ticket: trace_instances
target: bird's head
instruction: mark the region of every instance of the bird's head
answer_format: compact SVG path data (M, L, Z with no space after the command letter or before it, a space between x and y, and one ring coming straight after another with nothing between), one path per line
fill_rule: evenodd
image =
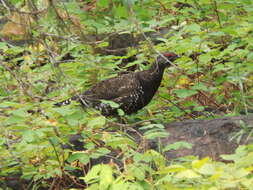
M165 52L163 53L157 57L156 61L159 65L160 66L165 68L166 67L170 66L172 64L170 63L174 61L178 58L180 57L176 54L172 52Z

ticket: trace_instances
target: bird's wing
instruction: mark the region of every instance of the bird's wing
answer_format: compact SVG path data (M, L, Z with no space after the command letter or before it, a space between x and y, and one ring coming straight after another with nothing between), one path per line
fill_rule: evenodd
M136 91L140 86L139 80L137 80L135 73L128 73L130 74L125 74L120 76L108 79L100 82L93 86L88 90L83 93L84 96L89 99L96 99L113 100L117 98L126 96L130 96L131 92Z
M139 109L144 106L143 93L142 87L139 81L134 74L127 74L116 78L112 78L101 82L92 87L87 91L81 95L84 102L83 104L86 104L95 108L101 111L105 115L111 115L117 112L117 107L113 107L109 104L99 100L109 100L118 104L119 108L121 108L125 113L129 114L135 112Z

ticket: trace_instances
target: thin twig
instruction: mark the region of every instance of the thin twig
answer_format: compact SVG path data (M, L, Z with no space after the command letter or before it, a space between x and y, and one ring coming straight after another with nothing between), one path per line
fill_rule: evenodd
M33 94L29 91L26 89L26 84L15 74L17 73L15 73L6 65L0 60L0 65L12 75L18 83L19 85L19 87L22 93L27 95L31 97L33 97Z
M154 121L158 119L151 119L149 120L144 120L140 121L130 124L124 124L116 122L110 121L108 121L108 124L114 125L119 127L126 128L133 128L137 126L146 122ZM113 126L108 126L110 127L103 128L102 130L112 127Z
M153 51L159 55L169 63L173 66L180 70L181 71L182 69L172 62L165 57L162 53L155 49L153 42L149 39L142 29L137 21L136 16L131 6L130 8L130 13L132 14L132 18L131 16L133 22L136 26L137 30L141 33L144 38L148 43L150 47Z
M172 101L165 98L161 96L160 97L162 98L166 101L170 103L174 106L181 110L183 112L187 115L191 115L189 116L193 119L195 119L194 116L196 116L192 114L187 112L182 108L178 105Z
M219 14L216 0L212 0L214 6L214 10L217 17L217 18L220 28L222 28L221 20Z

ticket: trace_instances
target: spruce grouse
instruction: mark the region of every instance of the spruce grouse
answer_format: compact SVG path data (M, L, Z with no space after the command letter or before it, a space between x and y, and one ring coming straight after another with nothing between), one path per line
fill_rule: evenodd
M80 95L76 95L68 99L61 102L55 104L55 106L59 106L66 105L70 104L72 100L78 101L85 107L92 107L96 109L101 111L102 114L106 116L113 115L117 115L117 109L119 108L123 110L125 114L130 114L136 112L140 109L147 105L151 100L160 85L163 75L164 69L168 66L170 66L170 63L177 59L179 57L174 53L169 52L159 55L156 60L148 70L123 74L122 75L104 80L96 84L86 91ZM106 103L102 100L112 101L118 104L118 108L114 108L110 106L110 103Z

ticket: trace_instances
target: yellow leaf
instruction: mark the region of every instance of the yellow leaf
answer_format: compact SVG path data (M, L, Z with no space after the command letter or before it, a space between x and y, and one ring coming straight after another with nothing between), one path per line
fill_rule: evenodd
M189 179L198 178L201 176L199 175L195 172L192 170L189 169L181 172L180 172L176 175L174 176L177 178L185 178Z

